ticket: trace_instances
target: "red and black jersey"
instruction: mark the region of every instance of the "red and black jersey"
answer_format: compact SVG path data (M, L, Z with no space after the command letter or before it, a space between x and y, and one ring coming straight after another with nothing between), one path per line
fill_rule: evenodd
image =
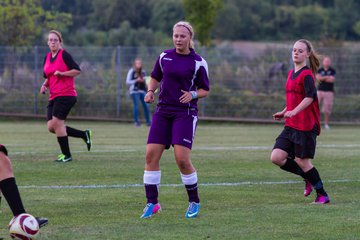
M295 73L294 70L290 70L288 74L288 78L286 84L286 103L287 111L290 111L294 109L301 103L304 98L309 97L313 98L314 100L309 106L300 112L296 115L290 118L285 118L285 125L300 131L311 131L316 128L318 136L320 133L320 115L319 106L316 94L315 79L313 74L309 68L306 66Z

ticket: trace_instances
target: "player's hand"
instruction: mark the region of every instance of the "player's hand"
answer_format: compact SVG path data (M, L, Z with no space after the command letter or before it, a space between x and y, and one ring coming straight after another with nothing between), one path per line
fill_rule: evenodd
M153 103L155 100L155 95L153 91L148 91L144 98L144 101L147 103Z
M43 85L42 85L39 92L42 94L45 94L47 89L47 87Z
M284 115L284 118L290 118L296 115L297 114L293 111L286 111Z
M284 117L284 113L282 112L278 112L274 114L273 113L273 118L274 120L278 120L278 121L282 119Z
M57 76L63 76L63 73L59 71L55 71L54 75Z
M189 103L192 99L192 94L189 92L182 90L181 91L183 94L179 99L181 103Z

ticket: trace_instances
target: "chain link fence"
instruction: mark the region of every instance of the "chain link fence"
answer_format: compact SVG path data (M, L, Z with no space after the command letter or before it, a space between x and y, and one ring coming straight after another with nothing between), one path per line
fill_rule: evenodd
M199 115L206 118L262 120L271 120L272 113L282 109L285 104L285 93L284 88L288 70L292 67L291 58L291 44L267 44L245 43L241 46L225 43L216 47L196 49L208 61L211 86L211 92L208 98L199 100ZM135 58L139 57L143 60L144 68L149 75L158 56L167 47L119 47L66 47L80 66L82 72L75 80L78 93L78 102L72 111L71 116L88 118L132 120L132 104L125 81L127 72ZM0 114L18 115L45 116L48 95L39 94L39 89L44 80L42 66L48 47L0 47ZM333 59L333 67L337 70L335 100L332 118L335 121L356 123L360 121L360 82L358 78L360 59L360 46L354 45L345 47L331 48L318 48L319 54L328 55ZM149 109L154 110L156 105L151 105Z

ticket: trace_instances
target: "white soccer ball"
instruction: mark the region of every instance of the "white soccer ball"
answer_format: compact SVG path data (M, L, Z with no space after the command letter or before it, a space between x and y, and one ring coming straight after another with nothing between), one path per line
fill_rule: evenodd
M13 218L10 222L8 227L9 229L10 236L12 239L27 240L31 240L35 239L39 232L39 225L36 219L32 215L25 213L17 216Z

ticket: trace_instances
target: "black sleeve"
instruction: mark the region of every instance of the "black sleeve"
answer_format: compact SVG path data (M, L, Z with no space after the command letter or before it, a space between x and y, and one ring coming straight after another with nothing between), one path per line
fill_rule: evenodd
M68 52L64 51L63 52L62 56L65 63L70 70L73 69L75 69L81 71L78 65L73 59L72 57Z
M43 72L43 76L46 80L47 77L45 73L46 72ZM46 56L44 58L43 65L44 67L46 60Z
M304 88L306 97L310 97L314 99L314 100L317 99L317 93L314 80L312 76L310 75L306 75L304 81Z

